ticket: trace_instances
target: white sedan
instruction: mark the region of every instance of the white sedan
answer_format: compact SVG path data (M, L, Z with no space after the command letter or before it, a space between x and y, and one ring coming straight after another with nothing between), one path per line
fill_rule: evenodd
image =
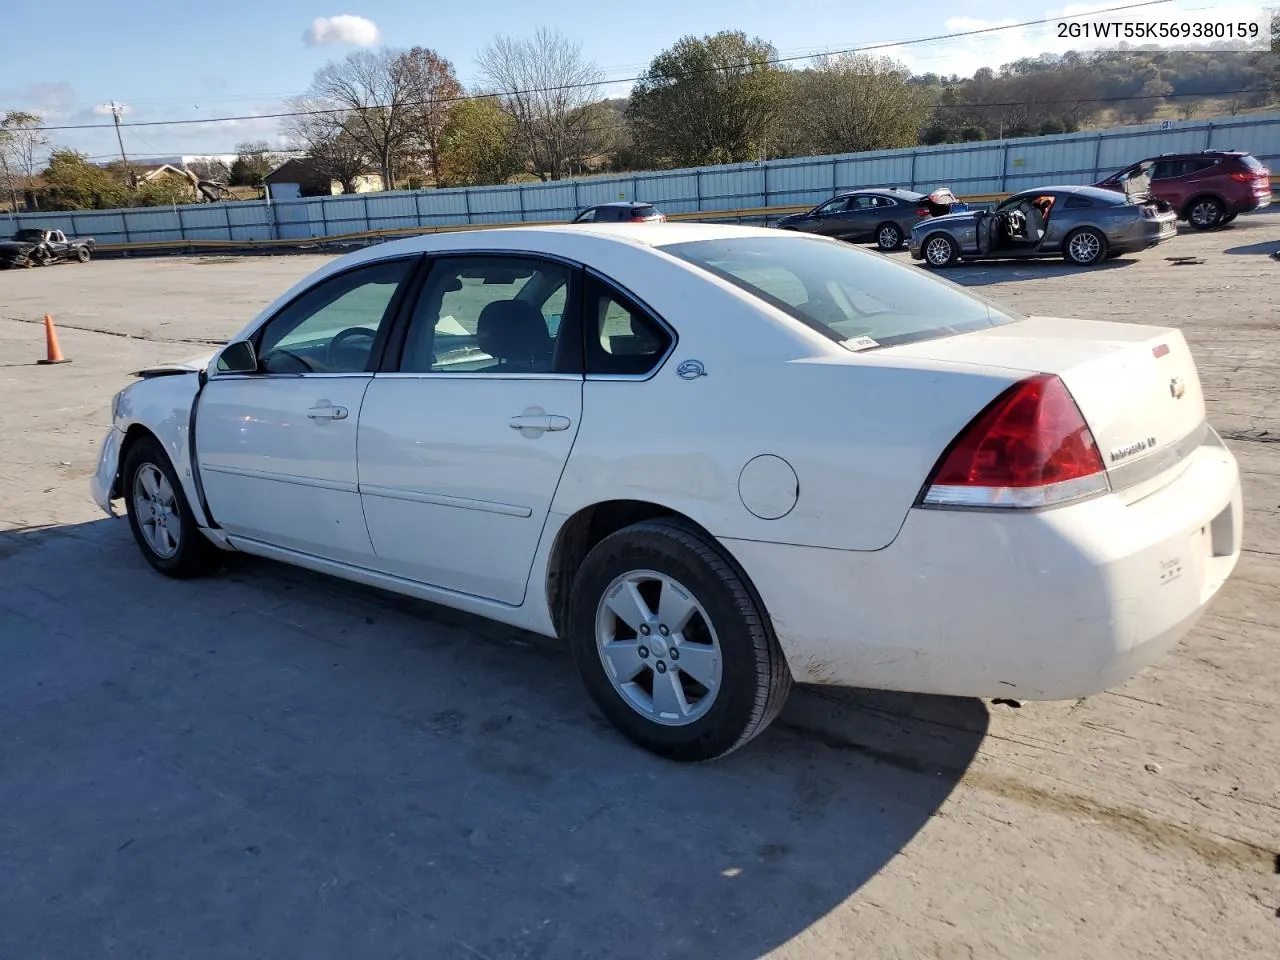
M1238 464L1209 423L1196 368L1180 331L1132 324L1019 316L920 270L830 239L764 229L685 224L525 227L390 241L334 260L279 297L216 355L147 372L118 395L92 492L107 513L122 498L140 551L156 570L180 578L214 571L229 550L255 554L469 611L569 642L588 694L624 735L658 754L682 760L712 759L745 744L776 717L794 681L976 697L1075 698L1116 686L1169 649L1191 628L1238 562L1243 529Z

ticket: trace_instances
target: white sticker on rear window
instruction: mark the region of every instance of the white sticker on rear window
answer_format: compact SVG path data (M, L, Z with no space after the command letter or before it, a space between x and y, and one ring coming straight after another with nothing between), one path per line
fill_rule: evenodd
M843 341L842 345L851 350L858 351L877 347L880 345L878 341L868 336L859 336Z

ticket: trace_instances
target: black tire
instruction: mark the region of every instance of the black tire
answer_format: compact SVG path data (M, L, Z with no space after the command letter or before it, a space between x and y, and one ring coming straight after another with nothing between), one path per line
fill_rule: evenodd
M904 239L903 231L895 223L888 222L878 225L875 232L877 248L885 252L897 250L902 246Z
M676 520L660 519L635 524L606 537L589 552L575 578L570 606L569 641L579 673L592 700L611 723L634 743L664 758L686 762L710 761L743 746L767 727L783 707L793 680L767 615L745 577L712 540L691 525ZM674 579L688 591L705 612L719 642L721 675L717 694L701 716L682 725L665 725L642 714L619 693L605 669L596 634L598 612L612 583L633 571L649 571ZM678 683L676 658L672 658L672 678ZM658 676L650 669L650 683Z
M149 436L131 443L124 460L121 488L132 533L145 559L159 572L177 579L187 579L213 573L223 565L223 552L204 536L198 527L173 466L159 442ZM149 521L139 515L140 506L135 491L139 473L149 467L158 470L166 479L173 494L173 511L169 516L178 520L176 550L169 556L164 555L148 540L142 525ZM166 518L166 525L173 522Z
M1220 220L1220 225L1225 225L1235 220L1238 216L1238 211L1233 211L1228 213Z
M76 258L81 263L86 263L90 261L91 257L91 252L88 247L84 246L76 247Z
M954 265L960 258L959 248L954 239L944 233L935 233L926 237L921 245L925 265L933 270ZM938 243L945 243L947 251L945 258L932 256L930 252L932 247L939 250Z
M1194 229L1203 231L1213 229L1221 225L1226 214L1225 205L1215 197L1204 196L1195 198L1186 206L1187 223Z
M1094 266L1104 261L1108 255L1108 246L1105 236L1094 228L1086 227L1071 232L1063 239L1063 251L1066 261L1079 266ZM1092 251L1086 254L1085 250Z

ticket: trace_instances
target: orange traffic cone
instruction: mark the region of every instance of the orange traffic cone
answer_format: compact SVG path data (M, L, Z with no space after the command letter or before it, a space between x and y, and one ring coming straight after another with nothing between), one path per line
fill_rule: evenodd
M70 362L61 352L56 333L53 318L50 314L45 314L44 320L47 348L47 358L36 362L43 365L50 364L58 364Z

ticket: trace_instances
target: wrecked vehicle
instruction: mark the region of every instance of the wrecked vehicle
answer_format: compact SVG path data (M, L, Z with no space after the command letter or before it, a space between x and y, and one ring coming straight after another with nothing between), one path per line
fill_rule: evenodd
M1020 259L1059 256L1078 266L1094 266L1113 256L1141 251L1176 237L1176 213L1167 205L1088 186L1051 186L1022 191L1001 202L993 209L951 214L925 220L914 225L909 242L910 256L932 268L948 267L962 260Z
M41 266L72 259L82 263L90 261L95 244L94 238L78 238L68 239L62 231L31 228L19 229L9 240L0 241L0 268Z

